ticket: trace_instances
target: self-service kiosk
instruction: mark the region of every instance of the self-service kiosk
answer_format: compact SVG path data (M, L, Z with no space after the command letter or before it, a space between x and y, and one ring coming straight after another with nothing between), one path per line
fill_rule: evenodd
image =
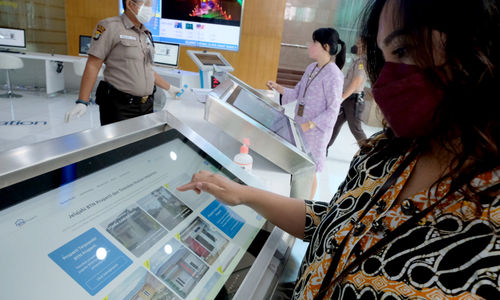
M236 299L269 299L289 254L293 238L279 229L271 226L256 212L245 206L228 207L207 193L179 192L176 187L189 182L192 174L202 170L208 170L240 183L261 187L258 180L238 167L229 159L185 125L163 111L0 153L0 193L0 230L2 266L0 270L0 286L4 299L213 299L218 296Z
M190 57L199 69L200 75L201 88L210 89L214 88L226 79L226 75L234 70L230 63L223 57L221 53L215 52L200 51L188 50L187 52Z

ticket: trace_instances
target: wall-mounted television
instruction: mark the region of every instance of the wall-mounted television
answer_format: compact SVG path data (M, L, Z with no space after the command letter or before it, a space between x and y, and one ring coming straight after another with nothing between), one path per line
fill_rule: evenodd
M240 36L244 4L244 0L154 0L154 17L145 25L152 33L154 41L178 44L195 47L234 51L239 51ZM122 0L119 0L120 10L121 14L123 11Z

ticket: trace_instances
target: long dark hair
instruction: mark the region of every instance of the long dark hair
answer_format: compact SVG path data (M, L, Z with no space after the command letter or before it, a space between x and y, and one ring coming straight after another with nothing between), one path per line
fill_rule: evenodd
M323 47L326 50L325 44L329 46L329 53L331 56L335 56L335 62L339 69L342 69L345 63L346 57L346 47L344 41L341 40L338 33L335 29L331 28L319 28L313 32L312 37L313 41L319 42ZM340 50L338 49L340 44Z
M429 146L431 141L439 141L452 156L451 170L434 184L438 185L446 178L452 179L450 193L458 191L477 199L482 198L471 185L473 178L500 165L499 147L500 143L500 119L498 107L498 89L500 85L499 69L500 41L500 14L495 0L468 1L464 0L373 0L365 9L362 22L361 37L366 49L367 61L366 69L372 84L376 81L385 62L382 52L377 46L377 36L379 20L384 5L390 1L394 1L394 26L405 33L401 41L416 64L426 71L428 76L444 90L444 98L434 115L434 129L428 136L410 140L395 137L389 128L385 129L388 147L375 147L377 152L390 150L405 151L403 145L417 145L424 148ZM444 66L437 66L433 58L432 31L438 31L445 37L444 48L446 62Z

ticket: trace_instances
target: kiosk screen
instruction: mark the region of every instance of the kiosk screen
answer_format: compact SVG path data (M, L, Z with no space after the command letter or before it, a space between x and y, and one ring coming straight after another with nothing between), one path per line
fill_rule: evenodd
M226 66L226 65L217 55L211 54L206 54L196 53L195 55L200 61L203 65L214 66L212 65L221 66Z
M296 146L292 130L293 120L289 119L284 113L277 110L256 97L256 95L238 86L237 89L230 97L227 102L235 107L284 139L292 145Z
M3 299L214 299L238 264L264 223L264 219L246 206L226 207L207 193L197 194L192 191L181 193L175 188L190 181L192 174L205 169L238 180L218 163L177 131L173 129L157 135L0 190L0 199L15 199L20 202L0 211L0 231L2 264L0 285Z

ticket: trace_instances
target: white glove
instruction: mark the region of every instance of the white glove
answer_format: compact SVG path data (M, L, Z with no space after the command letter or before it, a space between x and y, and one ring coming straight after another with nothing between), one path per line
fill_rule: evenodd
M170 88L167 91L172 98L177 99L183 91L179 88L175 86L171 85L170 84Z
M68 122L76 116L78 118L82 116L86 111L87 110L87 106L83 104L79 103L77 103L73 109L65 114L65 120L66 124Z

